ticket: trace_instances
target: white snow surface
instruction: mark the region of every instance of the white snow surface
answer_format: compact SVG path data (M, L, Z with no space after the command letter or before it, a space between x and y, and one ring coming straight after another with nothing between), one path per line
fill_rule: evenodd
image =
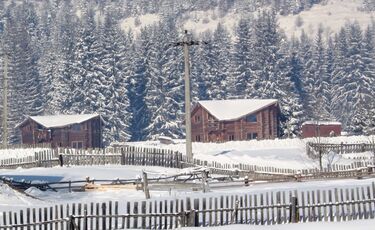
M277 100L273 99L236 99L232 100L208 100L198 101L199 104L203 106L206 110L220 121L229 120L234 120L242 117L248 114L253 113L273 104L277 104Z
M341 122L333 121L306 121L305 123L304 121L302 125L310 124L317 125L341 125Z
M315 35L320 25L325 29L325 38L337 32L347 23L357 21L362 28L366 27L374 20L375 12L371 12L361 11L363 0L326 0L319 4L314 5L311 9L303 11L295 15L291 15L279 16L279 23L280 27L288 37L299 37L303 29L309 35ZM221 15L218 9L212 9L205 11L193 11L185 13L177 20L177 24L182 26L182 28L191 31L197 36L208 31L213 32L219 23L225 26L228 30L232 38L235 39L235 28L241 18L251 18L256 17L257 11L252 15L247 14L245 15L241 14L241 9L235 9L226 13L225 15ZM147 14L139 16L140 25L135 24L135 17L129 17L122 20L120 24L122 29L126 31L132 30L135 34L139 34L141 28L159 22L162 16L155 14ZM302 21L302 26L296 23L298 16Z
M96 117L100 115L97 114L76 114L72 115L61 115L41 116L30 116L31 119L47 128L57 127L61 127L66 126L72 124L78 124Z
M339 31L342 26L349 22L357 21L363 29L374 20L375 12L368 12L360 11L359 8L362 7L363 0L329 0L324 3L315 5L310 10L304 11L296 15L279 16L279 22L280 26L286 33L290 37L294 36L299 37L303 29L308 35L315 35L320 25L325 29L326 36L330 36L331 34ZM302 26L298 27L296 21L299 16L302 20Z

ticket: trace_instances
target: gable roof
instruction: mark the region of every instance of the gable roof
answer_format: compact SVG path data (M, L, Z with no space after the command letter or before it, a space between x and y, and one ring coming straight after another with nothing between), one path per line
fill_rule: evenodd
M100 115L98 114L77 114L75 115L58 115L38 116L30 116L21 123L21 124L17 125L17 127L21 127L24 124L30 119L43 126L46 128L52 128L63 127L68 126L74 124L78 124L84 122L93 118L100 117Z
M212 115L216 118L221 121L226 120L235 120L247 115L258 111L271 105L276 104L279 102L275 99L236 99L232 100L210 100L198 101L198 103L208 111Z

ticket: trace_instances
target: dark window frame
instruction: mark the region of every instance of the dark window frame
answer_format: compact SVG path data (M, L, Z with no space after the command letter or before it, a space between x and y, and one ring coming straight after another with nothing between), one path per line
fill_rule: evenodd
M256 123L257 121L257 115L255 114L251 114L247 115L245 119L246 121L247 122L252 123Z

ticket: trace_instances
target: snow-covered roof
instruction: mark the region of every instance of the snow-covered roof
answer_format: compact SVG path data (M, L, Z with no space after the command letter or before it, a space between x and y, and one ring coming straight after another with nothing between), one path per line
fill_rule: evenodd
M258 111L262 109L278 102L276 99L234 99L232 100L210 100L198 101L198 103L208 111L212 115L219 120L235 120L247 115Z
M341 125L341 123L336 121L306 121L301 124L303 125Z
M28 117L25 121L18 125L18 127L22 126L26 121L30 119L43 126L46 128L51 128L62 127L74 124L78 124L86 121L99 116L101 115L97 114L76 114L74 115L58 115L38 116L32 116Z

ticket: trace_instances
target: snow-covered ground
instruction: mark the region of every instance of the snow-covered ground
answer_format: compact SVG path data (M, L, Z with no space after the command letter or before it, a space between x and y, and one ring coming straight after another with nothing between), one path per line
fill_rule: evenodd
M41 168L6 170L0 170L0 176L5 176L19 180L23 178L44 181L56 181L83 180L88 176L92 179L134 179L139 177L144 169L148 173L148 178L156 178L183 172L190 169L174 169L158 167L128 166L122 166L109 165L105 166L88 166ZM34 188L30 188L25 192L40 199L35 199L10 189L7 185L0 185L0 212L5 211L23 209L29 207L45 207L53 204L74 203L84 203L108 201L117 201L122 202L134 200L145 199L144 192L133 189L121 189L102 191L80 192L70 192L67 190L62 190L58 192L48 191L44 192ZM241 194L248 193L259 193L275 191L282 191L326 189L343 188L357 186L368 186L375 182L375 178L369 178L360 180L353 179L304 182L299 182L277 183L273 184L265 183L259 183L253 184L249 187L245 187L240 184L227 187L216 187L212 184L210 193L202 193L202 191L193 191L190 187L180 188L151 189L151 197L154 199L168 199L183 198L187 196L194 197ZM202 182L197 182L198 186Z
M205 143L193 142L193 149L194 157L202 160L213 161L231 164L232 163L239 163L262 166L271 166L279 168L302 169L319 167L318 161L307 157L306 152L306 143L310 141L316 142L315 138L303 139L293 138L295 139L283 139L269 140L235 141L220 143ZM185 144L184 140L176 140L174 144L166 145L156 141L126 143L130 145L158 148L163 148L186 153ZM320 138L322 143L368 143L370 139L375 137L359 136L324 138ZM333 161L336 164L349 164L353 162L353 154L347 155L337 155ZM361 157L365 158L369 158L373 155L370 153L361 153ZM329 159L325 156L323 162L325 166Z

